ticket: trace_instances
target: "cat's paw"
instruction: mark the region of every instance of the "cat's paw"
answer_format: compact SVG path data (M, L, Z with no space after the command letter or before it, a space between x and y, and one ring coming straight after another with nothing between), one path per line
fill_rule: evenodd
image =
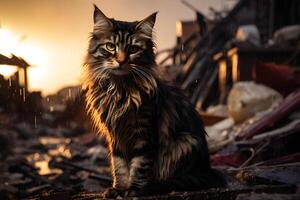
M127 190L124 195L124 197L134 197L139 196L139 192L135 190Z
M112 187L107 189L102 193L101 197L102 195L102 198L106 199L110 199L110 198L114 199L120 196L121 198L124 194L124 192L122 190Z

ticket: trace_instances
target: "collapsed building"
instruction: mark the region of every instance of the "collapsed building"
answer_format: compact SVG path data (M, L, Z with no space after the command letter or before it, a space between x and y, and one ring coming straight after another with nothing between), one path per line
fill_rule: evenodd
M28 116L40 116L43 110L42 103L42 99L41 92L28 92L28 79L27 70L30 66L30 64L26 62L23 58L12 55L10 57L0 54L0 69L4 65L13 66L18 67L16 71L11 77L6 78L0 74L0 105L1 111L5 113L18 114L19 120L27 119ZM33 120L32 117L29 119Z
M177 29L177 45L173 48L159 52L161 60L160 64L164 66L164 70L167 70L167 79L174 81L188 94L198 110L202 110L206 108L211 104L226 103L226 98L231 87L235 82L242 81L256 80L267 85L274 85L275 80L270 82L270 78L264 77L267 80L261 80L261 72L266 75L265 70L271 70L275 67L266 63L272 63L289 66L291 71L296 70L300 63L299 54L300 16L299 17L300 2L293 0L284 1L276 0L270 0L257 1L241 0L226 14L221 12L215 13L216 17L212 20L204 16L200 11L196 10L197 17L197 21L186 21L178 22ZM294 80L296 84L291 91L299 86L299 81Z

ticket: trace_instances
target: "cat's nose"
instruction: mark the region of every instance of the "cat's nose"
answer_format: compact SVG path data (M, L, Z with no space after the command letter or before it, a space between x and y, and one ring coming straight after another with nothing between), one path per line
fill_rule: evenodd
M116 59L119 64L121 64L125 62L126 58L125 52L123 51L118 51L116 55Z

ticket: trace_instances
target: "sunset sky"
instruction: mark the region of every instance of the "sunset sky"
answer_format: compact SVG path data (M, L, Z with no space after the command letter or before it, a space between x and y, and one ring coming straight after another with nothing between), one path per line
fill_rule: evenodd
M182 4L180 0L0 0L0 53L5 49L10 49L17 55L21 56L30 62L33 66L29 72L29 86L30 90L41 90L44 95L53 93L62 87L72 85L76 85L80 83L81 66L86 51L89 33L92 29L93 2L107 15L117 19L133 21L141 19L155 11L160 11L157 17L156 32L158 49L162 49L172 47L175 43L175 37L176 21L181 20L194 19L195 13ZM207 15L209 6L211 6L218 10L226 5L227 0L187 0Z

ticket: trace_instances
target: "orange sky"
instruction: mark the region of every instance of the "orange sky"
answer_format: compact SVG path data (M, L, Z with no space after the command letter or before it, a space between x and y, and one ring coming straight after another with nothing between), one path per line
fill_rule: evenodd
M92 30L92 25L93 3L97 4L100 9L108 16L118 19L131 21L141 19L155 11L159 11L155 28L156 32L158 49L171 47L175 42L175 25L177 20L184 19L192 19L195 17L193 12L182 4L179 0L0 0L0 18L1 28L9 31L17 39L23 38L23 40L16 45L23 47L22 56L35 66L29 71L29 86L30 90L42 90L44 95L52 93L64 86L79 84L81 71L81 66L86 50L89 32ZM218 10L229 0L188 0L204 13L208 13L208 7L212 6Z

